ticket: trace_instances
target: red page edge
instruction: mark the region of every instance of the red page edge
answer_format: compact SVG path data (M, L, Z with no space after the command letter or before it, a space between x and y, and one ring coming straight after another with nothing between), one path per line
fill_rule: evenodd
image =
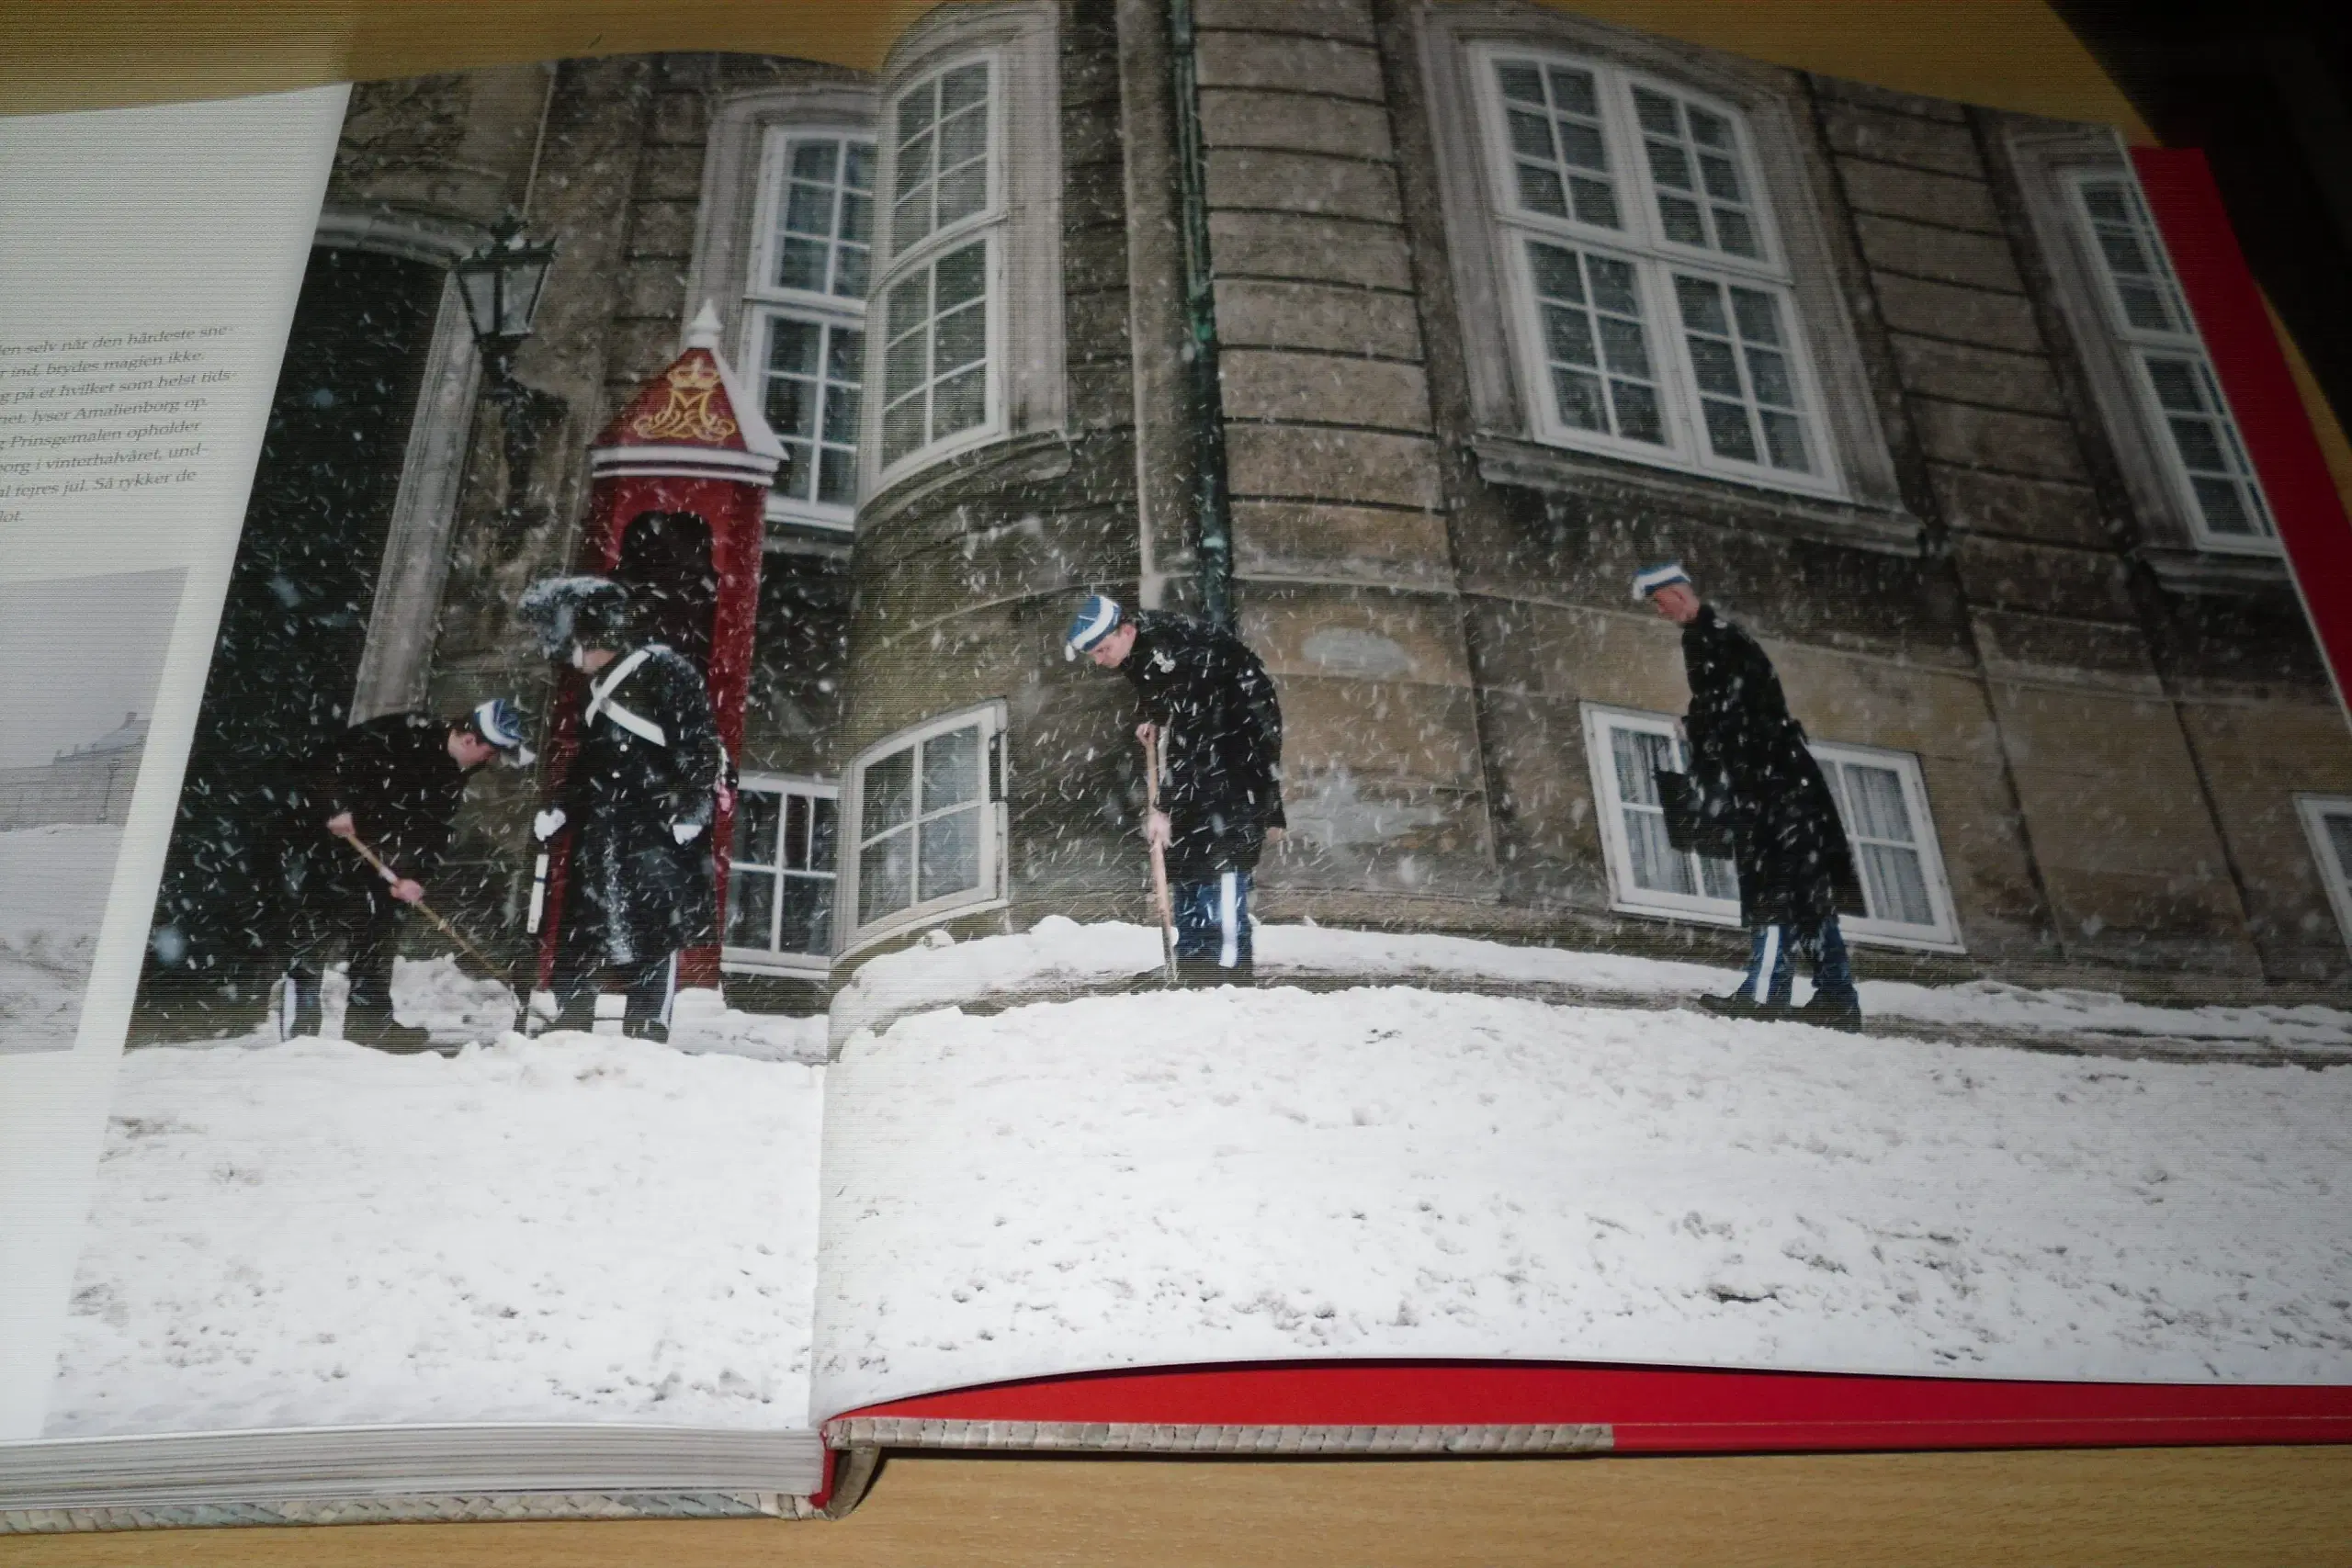
M1277 1426L1607 1425L1615 1453L1715 1453L1995 1448L2352 1443L2352 1386L2077 1382L1644 1367L1555 1362L1366 1360L1318 1363L1251 1363L1086 1373L1012 1382L912 1397L844 1412L841 1418L873 1416L981 1421Z

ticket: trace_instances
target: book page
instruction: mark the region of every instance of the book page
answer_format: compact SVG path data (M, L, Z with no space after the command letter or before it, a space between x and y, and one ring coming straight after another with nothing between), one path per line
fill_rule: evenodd
M805 865L815 793L784 798L744 784L808 749L774 714L789 688L766 681L747 705L747 636L790 604L792 562L761 572L775 441L722 346L678 311L648 332L642 294L613 291L637 170L607 140L638 101L595 62L362 85L283 99L4 123L13 212L61 218L0 265L12 302L0 376L0 1038L7 1219L31 1244L8 1278L7 1438L86 1438L330 1428L394 1469L416 1451L350 1429L492 1425L450 1449L477 1465L500 1429L600 1428L786 1434L805 1425L824 1031L807 1021L808 969L721 970L729 852L808 934L808 888L778 847L796 833ZM667 442L652 475L605 459Z
M112 1083L209 646L343 94L331 90L233 103L0 120L0 203L12 216L0 243L7 309L0 337L0 1438L39 1436L97 1166Z
M2127 152L2112 132L1814 77L1537 6L1298 9L1242 0L1168 30L927 17L884 67L884 184L908 216L876 279L895 341L936 345L967 274L1011 329L989 400L944 404L936 355L889 385L859 524L817 1334L820 1418L923 1392L1109 1368L1364 1358L1531 1359L1980 1378L2322 1384L2352 1377L2352 1235L2335 1196L2352 1056L2352 745L2340 696L2342 513L2194 155ZM944 116L985 103L988 202L942 228Z

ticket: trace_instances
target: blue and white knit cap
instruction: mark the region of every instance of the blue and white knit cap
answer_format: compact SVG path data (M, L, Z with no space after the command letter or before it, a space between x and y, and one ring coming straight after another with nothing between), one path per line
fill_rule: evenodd
M1074 660L1095 646L1122 622L1123 614L1118 603L1103 595L1092 593L1082 603L1066 633L1065 660Z
M1691 581L1680 560L1675 559L1651 566L1636 572L1633 580L1633 597L1637 600L1645 600L1660 589L1676 584L1690 585Z
M515 765L527 765L533 759L533 753L524 743L526 734L521 712L511 699L502 696L489 699L477 705L469 716L470 727L482 739L501 750L513 753Z

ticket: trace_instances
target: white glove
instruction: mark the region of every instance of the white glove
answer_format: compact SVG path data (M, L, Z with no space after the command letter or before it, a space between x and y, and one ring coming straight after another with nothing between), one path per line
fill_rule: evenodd
M681 846L693 842L702 833L704 825L696 822L677 822L671 825L674 841Z
M565 825L567 818L565 812L560 807L552 807L537 812L533 819L533 829L536 838L542 842L548 840Z

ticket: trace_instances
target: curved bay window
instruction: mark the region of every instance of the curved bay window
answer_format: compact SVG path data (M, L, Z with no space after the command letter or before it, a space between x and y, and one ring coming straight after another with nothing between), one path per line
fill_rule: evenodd
M1001 901L1004 823L1003 705L995 703L933 720L889 738L863 752L849 772L847 838L853 849L843 867L846 945L937 917Z
M882 314L881 379L878 467L886 471L910 457L994 431L1000 397L992 372L990 297L1002 210L996 164L996 62L987 56L961 61L922 77L894 98L888 114L890 196L888 221L890 275L876 294Z
M845 528L853 522L857 496L857 454L863 395L865 300L870 279L875 150L870 135L853 130L772 126L763 136L760 211L746 296L746 342L761 380L764 416L786 449L769 501L770 518Z

